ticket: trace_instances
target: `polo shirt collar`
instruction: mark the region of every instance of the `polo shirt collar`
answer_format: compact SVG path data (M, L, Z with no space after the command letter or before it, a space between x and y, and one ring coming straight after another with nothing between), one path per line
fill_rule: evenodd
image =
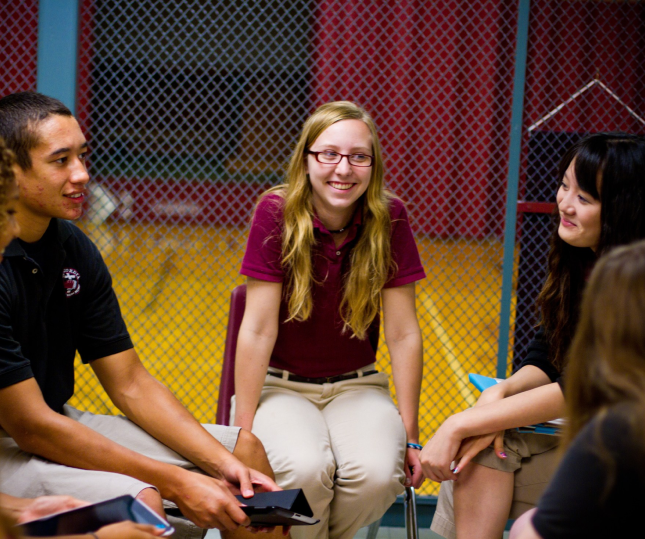
M346 228L351 230L354 229L362 224L363 210L362 206L358 206L354 213L350 222ZM319 230L328 234L331 234L328 230L315 213L314 212L313 222L313 226Z
M49 233L54 228L59 244L62 246L72 233L69 227L60 226L57 218L52 218L48 227L43 237ZM5 250L4 257L10 257L15 256L24 257L26 253L17 238L9 244Z

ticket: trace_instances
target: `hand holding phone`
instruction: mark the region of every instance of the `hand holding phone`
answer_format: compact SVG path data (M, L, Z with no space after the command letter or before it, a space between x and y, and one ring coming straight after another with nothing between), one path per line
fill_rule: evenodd
M257 493L251 498L236 497L241 503L245 504L242 508L250 518L252 527L277 526L312 525L318 523L318 519L313 518L313 513L301 488L279 491Z
M174 532L174 528L145 504L129 495L119 497L37 519L22 524L22 533L27 536L39 537L78 534L83 534L96 531L106 526L127 521L154 526L154 529L162 531L154 535L168 536ZM126 524L120 527L136 529L132 525Z

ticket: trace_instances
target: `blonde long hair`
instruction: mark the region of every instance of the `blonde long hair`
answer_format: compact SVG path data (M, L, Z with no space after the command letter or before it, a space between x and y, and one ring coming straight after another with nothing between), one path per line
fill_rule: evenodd
M381 149L374 121L364 109L349 101L338 101L322 105L306 121L288 166L285 184L270 189L263 196L273 193L278 194L284 199L283 215L284 223L282 235L282 266L285 272L285 293L288 300L289 320L305 321L310 317L313 309L312 288L315 283L313 272L312 254L315 244L313 221L312 187L307 174L305 162L307 152L320 135L330 126L342 120L354 119L363 121L369 129L372 137L373 162L370 182L366 192L357 202L362 209L363 223L357 242L350 255L350 269L344 278L342 300L340 306L340 314L344 323L343 331L351 330L352 335L364 340L368 328L380 310L380 292L392 273L394 266L390 250L391 223L389 205L393 195L385 190L383 184L383 166Z

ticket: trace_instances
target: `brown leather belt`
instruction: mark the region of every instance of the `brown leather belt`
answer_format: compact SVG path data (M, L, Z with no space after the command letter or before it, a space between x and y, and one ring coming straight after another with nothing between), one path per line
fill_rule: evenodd
M269 375L275 377L284 379L296 382L316 384L334 383L337 382L366 376L378 373L377 369L376 370L364 371L362 373L356 372L326 377L307 377L301 376L291 373L287 373L286 377L283 373L273 372L268 372Z

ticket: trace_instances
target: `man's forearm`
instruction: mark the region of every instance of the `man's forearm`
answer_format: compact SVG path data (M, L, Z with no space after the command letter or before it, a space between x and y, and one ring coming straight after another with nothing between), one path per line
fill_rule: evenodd
M76 468L112 472L127 475L156 486L165 497L173 497L173 484L182 480L189 472L168 464L158 462L124 447L82 424L61 414L54 412L44 401L37 382L31 378L0 390L0 416L4 430L11 436L23 451L37 455L54 462Z
M41 422L31 423L28 436L17 436L16 441L23 451L35 454L57 463L77 468L112 472L130 476L155 486L159 489L163 497L172 499L174 495L173 485L180 480L180 475L187 472L175 466L156 461L122 446L91 429L69 418L53 412ZM79 452L79 446L84 449Z
M113 397L114 402L125 415L149 434L175 451L210 475L216 477L220 477L220 468L223 462L233 456L226 448L203 428L200 424L169 390L144 370L137 376L137 380L127 391Z
M221 464L232 458L231 453L206 431L167 388L153 377L140 362L133 349L120 354L100 359L91 364L101 383L116 406L131 420L152 436L175 451L210 475L220 477Z

